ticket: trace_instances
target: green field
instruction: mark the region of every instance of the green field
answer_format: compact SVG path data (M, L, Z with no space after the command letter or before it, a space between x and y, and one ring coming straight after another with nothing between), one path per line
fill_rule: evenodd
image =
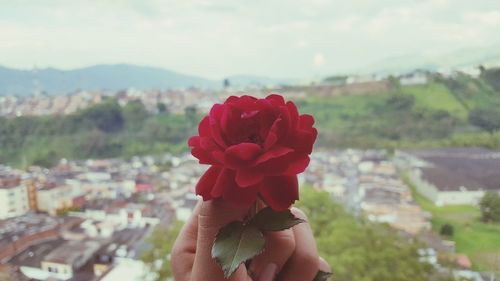
M478 207L467 205L459 205L438 207L417 192L414 187L410 184L415 201L425 210L432 213L432 226L434 231L438 232L443 224L448 223L454 226L454 235L451 239L456 242L456 252L468 255L472 262L474 270L483 271L494 271L500 274L500 223L494 224L487 224L480 221L480 211ZM407 179L404 180L408 183Z
M403 87L400 91L404 94L411 95L415 97L416 107L431 109L436 110L443 110L449 112L451 115L463 120L467 119L468 111L445 85L438 83L428 83L430 84L415 86Z

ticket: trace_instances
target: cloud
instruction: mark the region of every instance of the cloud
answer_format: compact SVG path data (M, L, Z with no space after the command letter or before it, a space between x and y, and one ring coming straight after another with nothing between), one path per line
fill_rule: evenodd
M338 20L336 20L333 24L333 29L334 31L343 32L349 32L353 30L356 26L356 25L360 23L361 19L359 16L350 16L348 17L342 18Z
M478 23L484 25L488 27L500 27L500 10L492 10L494 11L474 12L468 13L464 16L465 20L471 23L472 24L476 24Z
M316 67L320 67L324 65L325 65L326 61L325 56L321 53L316 53L313 58L313 65Z
M0 64L16 67L27 68L33 65L72 68L101 63L133 63L157 66L188 73L215 78L242 73L262 75L306 77L312 73L330 73L357 67L361 68L369 63L398 55L434 51L444 52L482 44L492 44L500 38L500 3L496 0L471 1L467 0L352 0L348 2L337 0L277 0L258 1L210 0L150 0L146 1L54 0L0 0L0 49L2 53Z

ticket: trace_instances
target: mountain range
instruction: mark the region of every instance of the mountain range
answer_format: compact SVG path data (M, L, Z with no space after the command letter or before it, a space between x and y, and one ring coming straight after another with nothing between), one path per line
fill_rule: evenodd
M89 90L103 90L116 91L131 88L143 90L152 89L183 88L195 87L207 89L218 89L223 87L223 80L217 80L191 75L184 74L160 68L127 64L116 64L112 65L99 65L71 70L63 70L52 68L25 70L12 69L0 66L0 96L7 95L27 96L37 92L53 95L72 93L80 89ZM489 67L500 66L500 44L485 47L465 49L443 54L411 54L403 56L388 58L366 67L348 73L372 73L399 74L418 69L434 71L444 69L452 69L482 65ZM227 77L231 86L239 87L258 86L271 86L297 84L300 80L288 79L279 79L262 76L248 75L235 75ZM303 81L308 81L305 76Z
M215 89L223 87L223 80L213 80L197 76L183 74L161 68L124 64L117 64L113 65L99 65L71 70L63 70L51 68L28 70L18 70L0 66L0 96L7 95L28 96L37 91L50 95L67 94L81 89L90 90L103 90L116 91L129 88L142 89L152 89L185 88L194 87L206 89ZM236 75L227 77L231 86L249 86L253 85L264 86L272 86L291 83L291 79L277 79L266 77L246 75Z

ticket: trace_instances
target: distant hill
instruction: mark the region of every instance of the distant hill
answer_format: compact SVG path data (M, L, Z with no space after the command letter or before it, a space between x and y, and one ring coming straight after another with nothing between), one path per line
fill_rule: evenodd
M435 71L443 69L453 69L465 67L472 67L480 65L491 67L500 66L500 44L481 48L469 48L441 54L431 54L427 55L419 54L410 54L402 56L387 58L369 66L361 71L363 73L392 73L390 74L408 72L417 69Z
M204 78L182 74L159 68L138 66L125 64L118 64L116 65L100 65L72 70L62 70L51 68L36 70L19 70L0 67L0 95L31 95L37 87L43 92L52 95L69 93L79 89L92 90L119 90L132 87L139 89L165 88L200 87L204 88L213 87L220 85L218 81L209 80Z
M32 95L36 89L50 95L67 94L80 89L91 90L108 90L115 91L130 88L134 88L143 90L150 89L184 88L193 87L214 89L222 87L222 80L212 80L197 76L182 74L172 71L154 67L148 67L126 64L117 64L115 65L99 65L72 70L62 70L51 68L32 70L18 70L0 66L0 95L16 95L21 96ZM290 80L282 80L265 77L245 75L229 76L230 84L237 87L279 85L290 82Z
M267 77L263 76L247 75L235 75L227 77L231 85L240 86L244 85L245 86L269 86L284 85L297 84L299 81L292 79L283 79Z

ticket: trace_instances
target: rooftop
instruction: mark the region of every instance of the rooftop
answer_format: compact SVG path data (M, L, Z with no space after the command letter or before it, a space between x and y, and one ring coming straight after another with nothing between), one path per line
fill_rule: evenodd
M41 262L47 254L48 254L54 249L58 247L64 243L64 240L60 239L51 240L40 244L33 245L29 247L9 260L8 263L20 266L39 267L41 266Z
M55 228L61 223L63 222L63 219L50 217L51 216L46 215L29 213L25 215L5 220L0 220L0 248L23 236L33 234Z
M422 169L422 175L424 179L433 184L440 190L445 191L463 190L465 188L468 190L500 190L500 153L481 148L446 148L442 149L431 149L411 150L405 151L425 161L430 165Z
M43 261L65 264L69 264L73 265L78 261L82 259L84 260L89 258L100 249L100 242L94 241L89 240L87 241L68 241L64 243L46 255Z

